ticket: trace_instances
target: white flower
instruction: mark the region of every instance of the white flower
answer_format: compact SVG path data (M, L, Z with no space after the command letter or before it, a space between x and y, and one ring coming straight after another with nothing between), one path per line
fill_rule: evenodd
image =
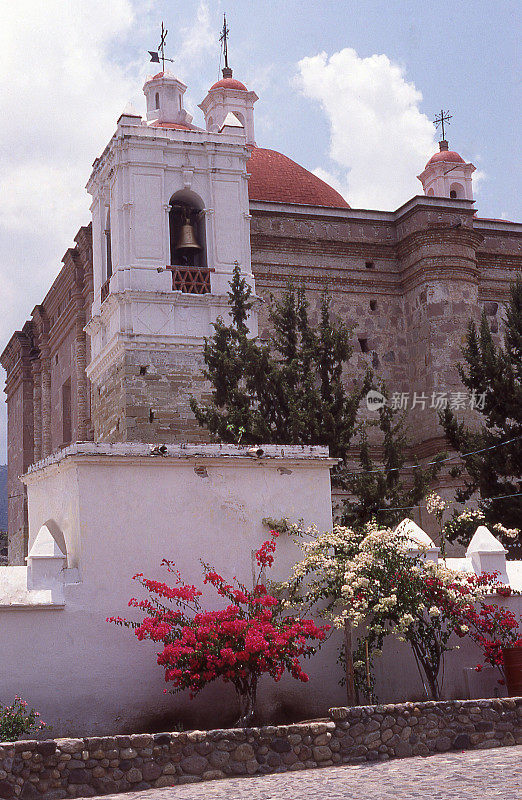
M433 606L429 609L429 616L434 617L438 616L440 613L439 607Z
M446 509L446 504L442 498L433 491L426 499L426 508L429 514L440 514Z

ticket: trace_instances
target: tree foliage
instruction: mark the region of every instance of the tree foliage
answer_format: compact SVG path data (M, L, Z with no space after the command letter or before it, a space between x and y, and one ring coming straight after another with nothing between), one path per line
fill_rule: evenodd
M235 266L229 294L231 319L227 325L220 317L214 325L214 335L205 341L204 358L206 366L205 375L212 387L210 402L204 405L192 398L191 407L200 425L205 427L221 441L246 444L270 443L329 446L330 456L340 458L340 464L332 472L333 483L349 491L356 498L346 502L343 519L346 524L361 525L373 519L390 526L404 517L404 513L386 509L416 505L439 470L438 464L424 470L414 468L404 481L404 469L408 456L405 417L387 406L380 410L379 419L362 424L358 416L361 399L375 383L371 370L350 392L346 387L346 375L353 350L350 339L351 331L343 323L332 321L329 297L322 296L319 322L314 328L309 321L308 304L303 292L288 288L270 310L271 335L268 343L263 343L249 335L247 321L252 305L251 289ZM354 435L359 433L359 468L356 475L347 463ZM375 465L368 438L368 428L378 428L377 447L380 457L380 468Z
M502 646L521 646L522 621L508 610L491 604L488 596L495 593L507 595L512 590L498 583L496 574L458 572L426 559L424 552L416 552L417 544L412 551L407 525L399 525L395 530L371 524L357 530L339 526L321 535L314 527L302 531L297 525L289 527L303 553L303 558L295 564L289 580L279 586L279 593L286 598L286 607L313 610L342 629L348 621L358 633L358 640L354 654L354 674L357 688L373 701L372 663L374 657L381 655L385 638L392 636L409 644L412 649L428 698L439 698L445 653L452 649L451 637L469 635L482 649L485 662L503 669Z
M359 442L359 470L344 469L341 473L341 485L350 492L351 497L345 500L341 520L343 525L358 528L373 520L378 524L390 527L412 514L412 508L418 505L441 468L443 453L436 457L433 464L425 468L420 467L415 458L408 468L408 473L405 477L406 462L410 460L408 453L407 429L405 415L386 405L379 409L378 419L366 422L360 427ZM379 428L379 465L372 457L368 433L373 428ZM385 387L381 387L382 393L386 396Z
M308 304L302 292L286 291L270 310L271 334L269 342L263 343L249 335L246 319L252 305L251 291L236 266L229 294L231 325L220 319L214 324L214 335L206 341L204 350L205 376L213 387L209 404L200 406L193 398L191 407L199 423L223 441L248 444L260 443L326 445L334 457L345 459L354 429L361 389L348 392L343 382L343 370L352 353L349 331L344 324L331 321L329 298L322 297L320 322L316 329L311 326L308 315Z
M446 409L441 415L441 423L450 444L461 453L466 472L464 488L457 493L456 498L459 502L465 502L477 491L480 495L479 506L488 524L501 523L509 528L518 526L522 517L522 408L522 280L519 276L511 288L506 317L506 328L502 344L496 345L485 313L478 328L473 321L469 322L465 345L463 349L465 364L459 365L459 374L465 386L481 401L478 405L482 420L479 428L471 428L464 422L459 422L452 410ZM504 539L504 544L514 554L522 551L519 537L515 544L509 539Z

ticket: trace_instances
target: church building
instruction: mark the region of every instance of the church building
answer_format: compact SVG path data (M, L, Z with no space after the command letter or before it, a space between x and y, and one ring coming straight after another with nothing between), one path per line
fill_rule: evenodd
M210 389L203 376L203 344L218 316L226 316L229 284L235 263L259 299L249 321L253 335L269 336L268 299L291 283L307 292L312 322L317 321L321 296L326 289L332 299L332 314L354 328L351 381L371 366L393 392L431 396L434 391L463 391L456 368L468 321L485 311L494 331L500 330L509 284L522 269L521 224L481 218L475 209L472 184L474 166L442 142L419 176L419 194L393 212L351 208L338 192L284 154L255 145L255 92L235 78L227 66L200 104L205 127L197 127L184 107L185 85L166 69L147 79L143 88L146 99L146 118L128 106L118 118L114 135L95 162L86 188L92 198L92 222L79 230L52 287L19 331L14 332L0 359L7 372L8 434L9 564L22 564L27 553L27 510L25 488L18 479L31 465L78 441L170 443L210 441L208 432L199 427L190 409L190 397L203 398ZM435 410L418 405L411 417L412 454L424 461L446 447Z

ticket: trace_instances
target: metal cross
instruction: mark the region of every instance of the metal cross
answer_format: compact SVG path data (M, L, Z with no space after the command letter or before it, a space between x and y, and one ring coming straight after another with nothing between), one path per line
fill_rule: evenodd
M164 53L166 38L168 31L164 26L163 20L161 26L161 38L159 46L157 51L148 51L150 56L151 56L150 61L153 63L160 63L160 58L159 53L161 52L162 71L165 72L165 61L173 62L175 60L165 56Z
M220 42L222 42L225 69L228 69L228 39L229 29L226 22L226 14L224 14L224 19L222 31L220 38Z
M449 121L453 117L449 113L449 111L445 112L441 109L440 116L436 116L433 121L436 126L437 130L440 124L441 127L442 137L443 142L445 139L445 134L444 125L445 123L450 124Z

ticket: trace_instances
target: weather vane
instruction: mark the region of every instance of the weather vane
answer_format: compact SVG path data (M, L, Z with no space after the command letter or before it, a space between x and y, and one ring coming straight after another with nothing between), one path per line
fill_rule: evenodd
M441 125L442 139L445 142L445 132L444 127L445 123L450 124L449 121L453 117L449 113L449 111L445 112L441 109L440 116L436 116L433 121L437 130Z
M157 51L148 51L151 57L150 60L153 63L160 63L160 52L161 54L162 71L165 72L165 60L172 63L174 59L169 58L164 55L165 44L168 30L164 28L164 25L162 21L161 26L161 39Z
M223 26L220 38L219 40L222 44L222 50L224 58L224 67L222 71L224 77L232 77L232 71L228 64L228 39L229 29L227 26L226 18L226 14L224 12L223 21Z

